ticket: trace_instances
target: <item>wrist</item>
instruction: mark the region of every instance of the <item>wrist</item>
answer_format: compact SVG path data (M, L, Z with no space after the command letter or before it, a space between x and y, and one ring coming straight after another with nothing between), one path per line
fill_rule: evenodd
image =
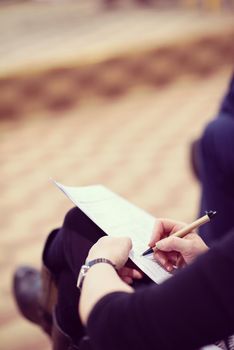
M85 263L88 263L94 260L96 260L100 258L105 259L111 262L111 264L115 265L116 267L116 263L115 260L111 254L107 252L99 252L101 253L95 252L90 252L86 258Z
M86 259L85 264L86 265L90 268L96 264L103 263L105 263L111 265L115 270L116 266L109 258L103 257L96 257L92 259Z
M81 289L83 284L83 282L87 274L92 267L96 265L103 264L109 265L109 267L116 269L115 266L109 259L105 258L97 258L90 260L89 261L89 257L88 257L85 262L85 264L81 266L80 272L78 276L77 283L77 287Z
M103 263L99 263L92 266L87 274L82 287L79 305L79 311L82 322L85 326L91 311L95 305L100 299L106 295L117 291L129 293L133 292L132 288L121 280L115 269L109 264Z

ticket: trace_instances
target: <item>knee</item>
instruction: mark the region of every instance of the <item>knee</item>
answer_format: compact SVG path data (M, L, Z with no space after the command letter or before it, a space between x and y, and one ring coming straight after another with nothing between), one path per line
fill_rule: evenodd
M200 155L201 161L204 166L208 165L212 163L215 167L221 167L224 171L226 168L230 170L230 166L232 166L234 159L233 148L234 150L234 119L223 117L215 119L208 124L205 129L200 141Z
M73 207L75 208L70 209L65 216L63 224L63 228L67 228L72 230L76 230L78 228L79 224L79 219L82 214L82 213L77 207Z
M221 117L223 118L218 118L210 122L206 127L201 138L201 153L203 156L216 155L217 157L222 156L228 156L234 145L234 120L229 118Z
M98 239L104 235L104 232L83 212L79 209L79 208L75 207L68 211L68 212L65 217L63 225L63 231L65 236L67 236L66 232L69 232L69 236L71 235L71 231L80 236L84 237L91 242L95 243Z
M87 215L78 208L74 207L68 211L64 219L63 226L64 232L69 231L67 232L72 231L78 233L82 236L84 235L89 239L92 241L97 235L99 239L100 237L100 232L102 233L101 236L103 235L102 230L97 226L92 221Z
M217 141L221 135L219 127L220 122L218 119L214 119L216 120L213 120L207 124L203 132L203 134L201 138L201 149L204 151L214 150L215 144L215 140Z

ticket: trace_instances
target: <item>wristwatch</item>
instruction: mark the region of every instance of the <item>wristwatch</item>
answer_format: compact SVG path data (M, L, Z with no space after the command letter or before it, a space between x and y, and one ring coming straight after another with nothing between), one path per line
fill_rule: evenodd
M78 276L77 283L77 287L81 290L85 276L87 275L87 273L92 266L98 263L105 263L109 264L113 267L115 268L115 265L109 260L105 258L99 258L92 260L88 262L86 261L84 265L82 265Z

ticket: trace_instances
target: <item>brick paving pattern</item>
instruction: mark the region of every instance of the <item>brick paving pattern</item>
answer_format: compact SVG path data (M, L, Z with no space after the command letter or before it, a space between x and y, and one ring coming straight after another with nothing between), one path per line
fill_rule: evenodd
M9 350L49 348L46 338L34 327L25 321L18 315L11 296L11 278L14 268L19 264L26 263L39 267L42 246L48 232L62 222L63 216L71 204L49 181L50 176L68 185L83 185L102 183L158 217L166 216L187 221L192 220L196 213L198 198L198 186L189 171L188 160L188 148L190 140L198 135L206 121L213 116L228 81L230 70L225 70L205 80L183 80L161 91L156 92L151 89L137 91L127 96L109 103L94 103L81 109L68 112L58 118L54 115L43 114L38 118L5 122L0 125L1 135L1 231L0 242L1 246L0 319L1 328L0 333L1 344Z

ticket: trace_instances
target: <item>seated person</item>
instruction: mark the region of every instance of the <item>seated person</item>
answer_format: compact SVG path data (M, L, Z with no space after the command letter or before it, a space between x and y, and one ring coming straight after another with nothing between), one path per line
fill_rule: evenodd
M126 293L118 296L112 295L110 305L116 296L126 304L126 310L131 309L132 300L136 300L146 308L132 311L135 316L141 312L145 315L139 323L140 330L136 324L136 334L140 333L146 318L152 321L152 316L148 299L156 316L149 329L154 335L160 329L162 334L157 337L157 345L159 349L191 349L227 336L232 333L233 317L232 304L230 299L234 283L231 278L233 238L229 238L213 248L200 259L173 278L160 286L152 285L145 292L139 288L153 283L133 267L122 267L118 272L124 282L133 283L136 293L129 287L125 285ZM99 302L96 297L92 297L97 306L92 313L87 293L82 294L86 306L81 302L82 323L77 308L80 297L80 290L76 288L77 277L91 247L104 233L75 207L66 216L62 227L52 232L46 242L43 254L44 266L42 276L46 276L42 282L40 273L34 269L26 267L18 269L14 277L14 294L20 310L26 318L42 326L47 333L52 334L54 345L62 334L66 339L66 349L71 343L74 348L79 345L85 334L83 323L88 323L88 332L98 345L99 340L93 332L92 323L87 321L96 319ZM201 182L202 189L201 212L208 208L213 208L218 211L217 218L200 229L200 234L206 243L211 245L230 232L232 236L234 224L234 187L232 183L234 172L234 136L234 78L232 78L229 90L220 109L219 117L208 125L198 143L194 165ZM157 250L155 258L170 271L176 264L179 268L207 249L203 241L196 236L189 236L194 239L176 240L172 239L167 247L160 246L160 251L167 249L170 251L165 255ZM170 234L173 224L167 224L163 221L156 228L151 244L157 242L162 236ZM57 299L53 298L52 302L48 298L51 281L56 281ZM150 335L146 329L142 329L146 347L152 345ZM122 338L126 345L130 341L121 326L119 329ZM172 314L176 321L171 328L165 322L171 319ZM128 347L140 348L144 345L140 341ZM123 327L128 319L127 315L123 315ZM166 336L166 332L172 333L171 340ZM135 318L128 324L133 326L133 321L139 320ZM94 266L91 272L101 268ZM111 292L106 285L106 291ZM109 300L107 295L103 300ZM130 327L130 334L134 330ZM118 335L113 334L113 339Z
M208 251L208 248L199 236L193 233L188 235L183 239L172 237L160 241L156 246L155 257L170 272L174 266L189 264L199 255L193 263L159 286L144 277L136 268L125 267L132 242L127 238L113 238L107 237L99 239L104 233L94 223L77 208L73 208L66 216L62 227L49 235L43 253L43 261L56 282L58 294L54 310L53 329L60 331L51 333L55 349L77 348L87 331L92 349L145 349L153 347L157 349L196 349L201 346L215 342L232 334L234 330L234 311L232 304L234 285L232 274L234 263L233 251L234 247L234 236L231 235ZM44 306L39 302L41 291L40 274L34 270L21 268L16 272L14 280L14 294L21 312L28 318L40 324L49 319ZM183 224L168 220L160 220L156 226L150 244L152 246L161 239L178 230ZM98 263L92 266L85 277L81 291L76 287L77 277L87 257L87 261L99 258L108 259L116 268L107 263ZM140 286L134 289L129 285L133 280L140 281ZM65 347L61 348L61 334L66 338ZM46 329L50 334L50 327Z

